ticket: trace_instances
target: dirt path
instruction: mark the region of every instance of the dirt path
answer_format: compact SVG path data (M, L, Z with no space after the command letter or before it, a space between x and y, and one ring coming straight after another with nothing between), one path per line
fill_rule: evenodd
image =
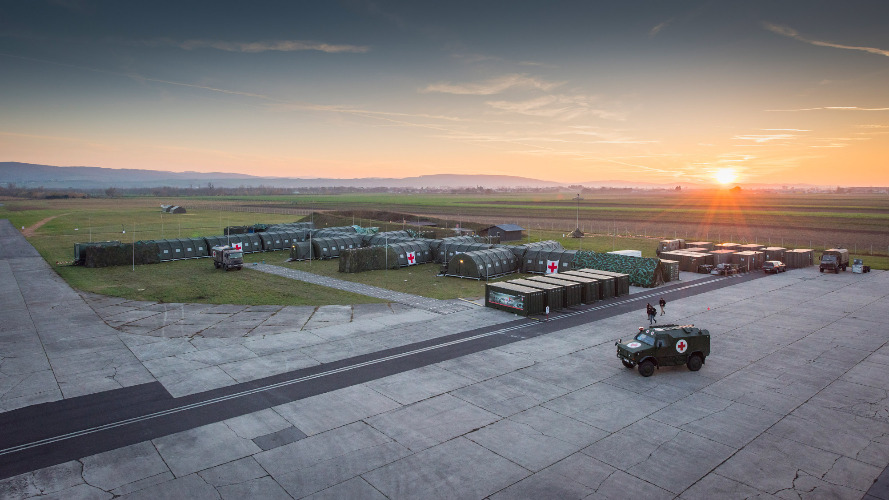
M48 217L26 228L22 232L23 236L30 237L34 235L37 229L38 229L43 225L56 218L65 215L69 214L61 214L49 217Z

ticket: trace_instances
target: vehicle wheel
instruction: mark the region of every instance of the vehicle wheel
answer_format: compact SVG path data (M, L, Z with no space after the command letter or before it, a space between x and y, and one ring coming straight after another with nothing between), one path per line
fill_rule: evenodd
M649 360L646 360L639 364L638 369L639 373L644 377L650 377L654 372L655 367L654 363Z
M694 354L689 358L687 362L687 366L690 371L698 371L701 367L703 363L702 357L698 354Z
M630 369L634 368L635 365L625 360L621 359L622 364L627 368L631 368Z

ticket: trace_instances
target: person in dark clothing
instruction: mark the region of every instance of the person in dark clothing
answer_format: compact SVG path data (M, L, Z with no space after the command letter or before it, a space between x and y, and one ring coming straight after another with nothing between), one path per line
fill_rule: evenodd
M661 315L664 315L665 313L665 309L666 302L664 298L662 296L659 301L660 311L661 309Z
M649 303L647 305L647 312L650 323L650 324L657 323L656 317L657 313L656 309Z

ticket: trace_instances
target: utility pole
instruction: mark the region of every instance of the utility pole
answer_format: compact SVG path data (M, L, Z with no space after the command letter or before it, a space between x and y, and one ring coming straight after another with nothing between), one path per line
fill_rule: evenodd
M576 215L576 232L580 234L579 221L579 204L582 199L580 195L580 193L578 193L576 197L573 200L577 202Z

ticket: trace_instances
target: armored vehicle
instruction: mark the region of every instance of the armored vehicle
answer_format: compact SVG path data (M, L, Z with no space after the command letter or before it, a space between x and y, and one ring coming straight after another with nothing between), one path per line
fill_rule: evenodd
M708 330L698 328L693 325L662 325L646 328L640 326L639 331L631 341L624 344L621 340L615 343L617 347L617 356L627 368L637 367L640 374L645 377L651 376L656 368L663 366L674 366L686 364L689 370L698 371L704 363L706 358L710 353L710 334Z
M242 270L243 262L243 252L239 245L235 248L228 246L214 246L211 253L214 263L216 269L222 268L228 271L232 269Z

